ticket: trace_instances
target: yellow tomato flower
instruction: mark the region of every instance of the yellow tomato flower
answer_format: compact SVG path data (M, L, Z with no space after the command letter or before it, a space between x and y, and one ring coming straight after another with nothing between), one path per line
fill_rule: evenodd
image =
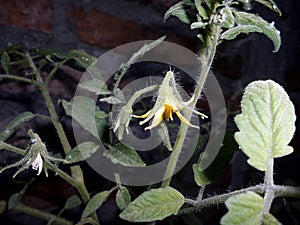
M146 113L140 116L132 115L133 117L138 118L146 118L138 124L143 125L148 121L153 118L151 125L145 128L145 130L151 129L157 126L161 123L164 118L168 121L170 120L173 121L173 114L174 112L181 121L189 126L200 129L197 125L193 125L180 113L183 109L187 109L199 115L203 118L207 116L189 107L189 105L194 101L194 95L190 100L186 102L182 101L179 93L175 85L174 73L172 71L168 71L164 79L160 88L157 100L153 108Z

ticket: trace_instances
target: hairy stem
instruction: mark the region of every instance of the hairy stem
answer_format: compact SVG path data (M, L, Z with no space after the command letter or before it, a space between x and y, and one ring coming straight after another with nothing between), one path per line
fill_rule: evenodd
M271 207L273 200L275 196L274 190L272 188L274 185L273 175L274 157L273 159L272 154L270 151L270 155L267 167L265 174L265 180L264 182L267 188L264 198L264 202L263 213L264 214L268 213Z
M178 214L183 214L190 213L192 212L201 210L203 208L212 207L210 206L222 204L229 198L238 194L244 193L248 191L252 191L257 193L258 194L262 194L266 193L270 190L273 194L274 192L274 197L289 197L296 198L300 199L300 187L286 186L280 185L266 186L263 184L259 184L261 185L258 185L239 190L228 193L215 196L200 200L185 199L185 203L192 205L194 206L181 209Z
M220 33L220 26L213 26L212 29L211 39L212 39L211 45L206 47L205 51L203 51L207 53L203 54L201 51L200 55L202 62L201 72L198 80L196 86L194 93L194 100L191 105L191 108L195 108L197 101L200 96L202 90L207 77L215 55ZM176 140L173 151L169 159L168 165L164 175L164 180L162 183L162 187L165 187L169 185L171 181L171 178L174 173L179 156L181 152L188 128L186 124L181 123ZM191 118L192 112L188 111L185 116L189 121Z
M37 81L39 82L38 87L40 90L50 114L52 124L53 124L58 135L63 148L65 154L69 153L72 149L70 144L67 138L64 130L55 109L55 107L51 99L47 86L47 84L53 76L55 72L51 72L48 78L47 82L44 82L39 71L33 61L30 55L28 53L26 56L28 60L29 64L33 71L36 75ZM86 203L90 200L90 197L84 183L84 179L82 171L80 167L80 166L75 165L70 167L72 176L75 180L75 182L70 183L77 189L83 200L85 204ZM94 212L93 217L97 222L98 220L97 216ZM59 67L55 67L53 70L56 72L58 68Z
M49 221L50 220L57 223L57 224L66 225L73 225L73 222L72 222L61 217L47 212L42 211L38 209L33 208L20 203L21 204L16 205L13 209L15 211L36 217ZM7 203L4 201L0 201L0 208L6 208Z

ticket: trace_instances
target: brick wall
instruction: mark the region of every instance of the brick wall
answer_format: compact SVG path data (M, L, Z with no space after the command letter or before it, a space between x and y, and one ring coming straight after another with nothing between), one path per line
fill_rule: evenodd
M168 35L168 40L177 43L195 50L197 41L189 32L185 32L188 28L183 26L179 21L173 20L164 24L163 22L163 12L176 1L172 0L166 1L159 1L155 0L151 1L125 1L117 0L111 1L107 0L83 1L78 0L74 1L62 0L27 0L23 1L15 0L0 0L0 27L4 34L0 39L1 48L5 48L8 44L21 45L29 48L43 46L55 47L66 51L70 49L79 48L86 49L100 54L103 50L110 49L119 45L138 40L155 39L166 34Z

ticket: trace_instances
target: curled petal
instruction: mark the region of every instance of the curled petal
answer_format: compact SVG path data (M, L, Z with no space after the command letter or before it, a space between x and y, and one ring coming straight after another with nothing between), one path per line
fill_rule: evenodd
M37 176L38 175L41 173L43 166L43 161L41 156L40 153L38 153L36 158L32 164L32 169L37 170L38 170Z
M191 124L179 111L177 111L175 112L179 119L184 123L191 127L193 127L199 129L199 127Z
M146 127L145 130L151 129L155 127L161 123L163 119L163 116L165 109L164 105L163 107L162 107L158 110L157 111L154 116L153 120L150 126ZM140 125L142 122L144 121L140 122Z

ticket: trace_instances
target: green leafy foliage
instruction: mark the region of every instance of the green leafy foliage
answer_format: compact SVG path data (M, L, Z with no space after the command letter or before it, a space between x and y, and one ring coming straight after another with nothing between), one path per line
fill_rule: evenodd
M250 165L262 171L266 171L267 163L271 157L275 158L287 155L293 152L293 148L288 145L292 138L295 131L295 122L296 118L295 114L295 110L293 105L284 89L278 84L271 80L265 81L256 81L251 83L246 87L241 104L242 114L235 116L235 121L240 131L235 133L235 138L243 152L249 157L248 162Z
M30 112L24 112L20 114L15 118L1 131L0 132L0 140L7 140L15 131L21 124L28 121L32 119L37 115Z
M207 160L211 160L211 153L209 152L204 151L204 152L200 154L199 161L198 163L193 165L194 178L196 182L199 186L203 186L211 183L212 182L221 175L229 164L233 156L234 151L238 148L234 140L234 136L231 132L227 132L224 138L223 146L220 149L218 153L212 162L207 168L203 169L202 170L203 165L208 164L204 162Z
M116 195L116 200L117 206L118 206L120 210L124 210L131 202L131 196L127 188L126 188L122 186L118 191Z
M142 167L146 166L146 165L141 158L134 149L121 143L117 143L116 145L105 151L104 151L103 155L110 159L114 163L118 163L125 166L138 167Z
M221 34L221 39L231 40L237 38L235 37L242 33L246 33L257 32L262 33L262 29L256 26L250 25L239 25L237 26L232 28L228 30Z
M126 102L124 95L124 93L118 88L113 91L112 96L104 98L101 98L100 101L102 102L106 102L110 104L121 104Z
M202 0L195 0L195 6L197 10L200 17L204 20L210 19L209 18L207 11L203 5L205 2Z
M227 214L222 217L221 222L222 225L262 225L260 224L267 225L278 225L280 224L277 219L268 213L264 214L262 212L264 204L264 199L259 195L253 192L247 192L242 194L237 195L230 198L225 202L225 204L229 211Z
M273 11L278 13L281 17L282 13L278 7L273 0L253 0L265 6Z
M184 203L184 196L174 188L167 186L169 187L154 189L145 192L136 199L130 204L126 208L120 215L122 219L133 222L148 222L152 221L161 220L173 214L176 215L181 207Z
M260 17L256 15L250 13L242 12L234 12L235 20L236 24L241 25L248 25L255 26L261 29L261 33L265 35L273 42L274 46L274 52L277 52L279 49L281 44L281 40L280 33L275 27L273 23L269 23ZM252 32L252 28L247 32ZM258 32L260 31L255 31Z
M189 24L191 23L190 15L188 14L187 10L193 7L194 5L192 1L188 0L184 0L182 1L181 1L169 8L169 10L165 13L164 17L164 21L166 21L169 17L174 16L176 17L183 22Z
M74 195L70 197L69 197L66 202L64 208L65 209L71 209L76 207L82 204L82 202L78 195Z
M94 78L99 79L97 80L102 80L103 78L100 71L98 69L95 64L96 60L97 59L93 56L89 54L84 51L78 50L70 50L67 55L68 59L73 59L83 67L88 70L89 74ZM104 84L104 81L103 82Z
M76 96L69 102L68 102L64 100L61 101L63 107L67 115L72 117L75 121L79 123L84 129L88 131L97 138L101 137L101 132L103 132L103 128L106 124L105 118L107 115L96 106L96 102L92 99L88 97L84 96Z
M109 191L104 191L97 194L92 198L91 199L86 206L82 214L81 219L83 219L87 217L98 209L106 200L111 192Z
M99 147L99 145L93 142L83 142L77 146L71 151L66 155L65 159L70 163L76 163L84 160L91 156L96 152Z
M23 193L24 194L21 190L21 192L15 193L12 195L11 196L8 201L8 210L10 210L16 206L20 203L23 197Z
M235 23L235 19L232 13L231 8L226 6L227 7L222 8L220 12L221 16L222 16L223 20L221 24L223 27L227 28L231 28L233 27Z
M1 66L4 70L6 74L9 74L11 68L10 63L10 58L7 52L5 52L7 51L3 52L1 59Z
M94 93L98 95L110 94L110 92L107 88L107 85L101 80L97 79L93 79L91 80L85 81L80 83L79 86L80 87Z

